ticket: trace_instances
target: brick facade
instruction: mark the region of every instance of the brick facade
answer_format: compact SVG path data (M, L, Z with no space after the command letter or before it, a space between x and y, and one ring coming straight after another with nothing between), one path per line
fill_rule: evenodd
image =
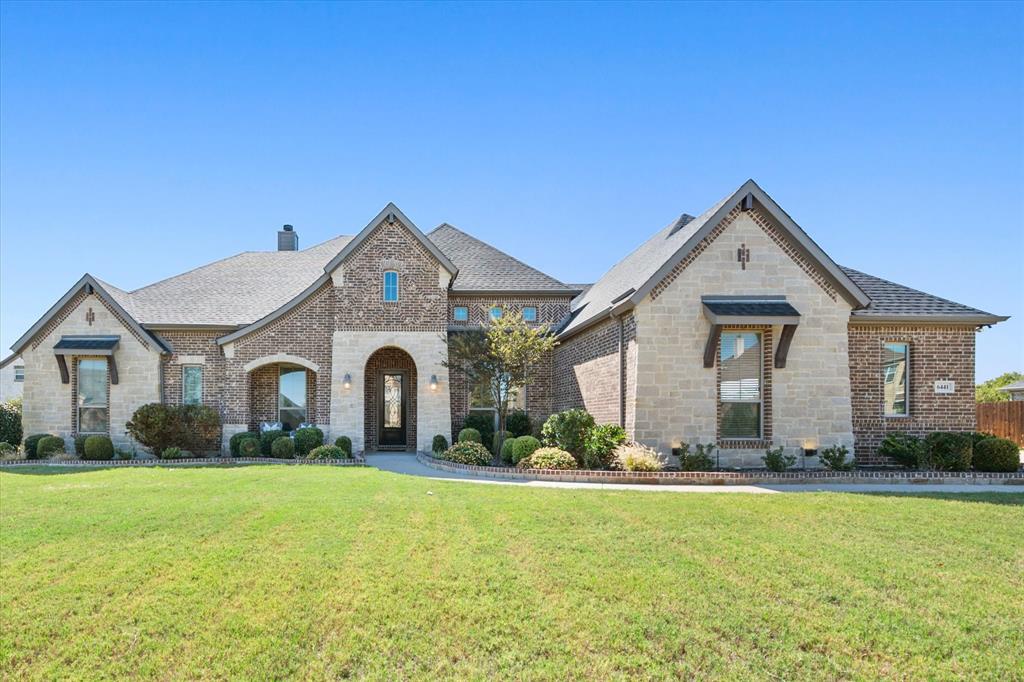
M933 431L974 431L976 420L974 385L975 327L901 326L850 325L849 329L850 373L853 407L853 427L856 440L855 458L862 464L886 464L886 460L877 454L877 448L887 433L898 431L922 436ZM883 392L882 349L885 342L905 342L909 344L909 415L905 417L888 417L884 415ZM934 381L955 381L955 392L951 394L935 394Z

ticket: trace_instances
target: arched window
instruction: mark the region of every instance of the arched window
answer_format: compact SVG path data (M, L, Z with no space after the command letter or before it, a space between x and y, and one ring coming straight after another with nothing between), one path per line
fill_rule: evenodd
M395 271L385 271L383 274L383 288L384 296L383 300L386 302L398 302L398 273Z

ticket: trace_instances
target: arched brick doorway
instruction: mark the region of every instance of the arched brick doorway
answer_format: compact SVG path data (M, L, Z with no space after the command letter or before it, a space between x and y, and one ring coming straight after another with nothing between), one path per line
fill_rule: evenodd
M377 350L368 358L365 369L364 403L365 407L364 430L366 451L382 449L416 451L417 375L415 362L407 352L397 347L385 347Z

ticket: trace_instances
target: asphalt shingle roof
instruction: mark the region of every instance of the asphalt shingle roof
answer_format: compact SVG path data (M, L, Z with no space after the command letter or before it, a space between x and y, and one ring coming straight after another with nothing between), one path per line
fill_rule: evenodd
M841 267L847 276L857 284L871 299L870 305L865 308L853 311L852 316L865 318L876 317L928 317L959 316L998 317L987 312L913 289L905 286L846 267Z

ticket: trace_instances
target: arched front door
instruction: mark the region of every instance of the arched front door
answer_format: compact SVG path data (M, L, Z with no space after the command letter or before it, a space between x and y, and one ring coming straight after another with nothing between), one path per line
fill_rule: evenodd
M370 451L378 449L416 451L417 372L415 362L407 352L397 347L383 347L371 354L367 361L365 371L365 408L364 426L366 449Z

